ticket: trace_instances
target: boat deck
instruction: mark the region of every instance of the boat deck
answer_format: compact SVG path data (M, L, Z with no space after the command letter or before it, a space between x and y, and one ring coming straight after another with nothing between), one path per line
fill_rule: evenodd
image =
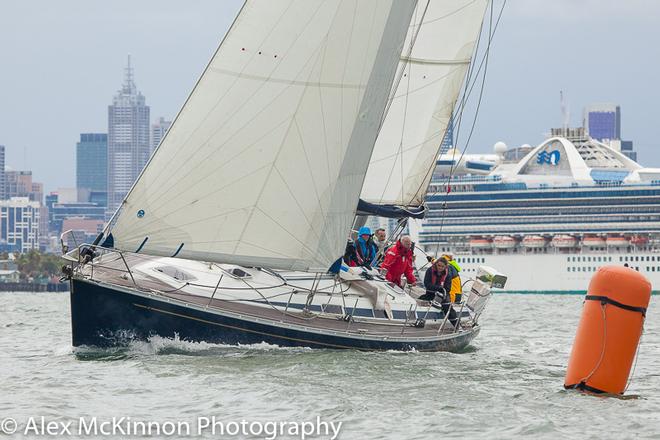
M142 273L132 272L133 278L126 269L126 265L132 267L149 259L151 257L141 255L125 254L123 260L121 256L111 259L106 259L100 264L87 264L84 269L85 277L94 281L111 284L180 303L188 306L193 305L209 311L226 312L262 321L272 321L282 325L292 325L325 332L329 331L346 334L367 335L386 338L404 338L408 337L421 338L436 338L440 335L449 335L456 332L449 322L445 323L444 329L440 330L441 323L428 323L422 328L412 326L414 319L405 323L401 320L388 320L375 318L367 320L355 316L350 322L344 321L340 315L314 313L291 308L285 311L261 302L246 300L223 300L184 292L182 288L176 289L156 278Z

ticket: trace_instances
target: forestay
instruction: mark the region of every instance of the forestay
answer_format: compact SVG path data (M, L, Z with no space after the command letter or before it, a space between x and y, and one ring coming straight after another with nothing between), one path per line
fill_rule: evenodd
M487 4L487 0L454 0L450 1L420 1L413 16L398 69L399 82L393 85L396 89L373 152L360 198L370 203L406 206L418 206L422 204L431 178L438 152L470 62ZM410 51L411 39L414 43Z
M247 1L156 152L123 203L110 226L115 246L121 250L202 260L287 269L325 271L343 252L364 178L415 5L414 0L278 0Z

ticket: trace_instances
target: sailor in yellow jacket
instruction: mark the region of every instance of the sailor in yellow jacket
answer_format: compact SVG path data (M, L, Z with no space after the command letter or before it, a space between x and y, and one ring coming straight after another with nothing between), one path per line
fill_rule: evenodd
M454 303L460 302L462 297L462 283L460 275L461 268L451 255L443 255L442 257L448 261L448 276L451 276L451 289L449 293L451 302Z

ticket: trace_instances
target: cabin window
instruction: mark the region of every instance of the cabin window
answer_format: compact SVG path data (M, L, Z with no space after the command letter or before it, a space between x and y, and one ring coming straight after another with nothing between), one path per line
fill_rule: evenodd
M373 317L374 315L373 311L372 309L368 309L356 308L357 309L353 309L352 315L356 316L369 317Z
M386 319L388 318L384 310L374 310L374 316L377 318Z
M326 304L322 306L323 310L324 313L337 314L341 315L342 313L343 315L342 307L339 305L330 304Z

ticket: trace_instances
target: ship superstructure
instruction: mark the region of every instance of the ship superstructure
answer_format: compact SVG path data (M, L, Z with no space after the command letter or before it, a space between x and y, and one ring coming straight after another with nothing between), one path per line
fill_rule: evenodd
M517 268L508 281L507 290L521 292L553 291L578 292L585 291L592 273L605 264L626 264L642 272L652 280L660 278L660 169L645 168L607 145L591 139L578 129L559 133L569 136L553 136L531 150L519 161L506 160L506 156L515 157L514 151L500 151L500 162L486 175L468 174L454 175L448 180L446 164L440 162L428 195L429 211L419 235L420 246L429 254L453 253L469 277L479 265L505 266Z

